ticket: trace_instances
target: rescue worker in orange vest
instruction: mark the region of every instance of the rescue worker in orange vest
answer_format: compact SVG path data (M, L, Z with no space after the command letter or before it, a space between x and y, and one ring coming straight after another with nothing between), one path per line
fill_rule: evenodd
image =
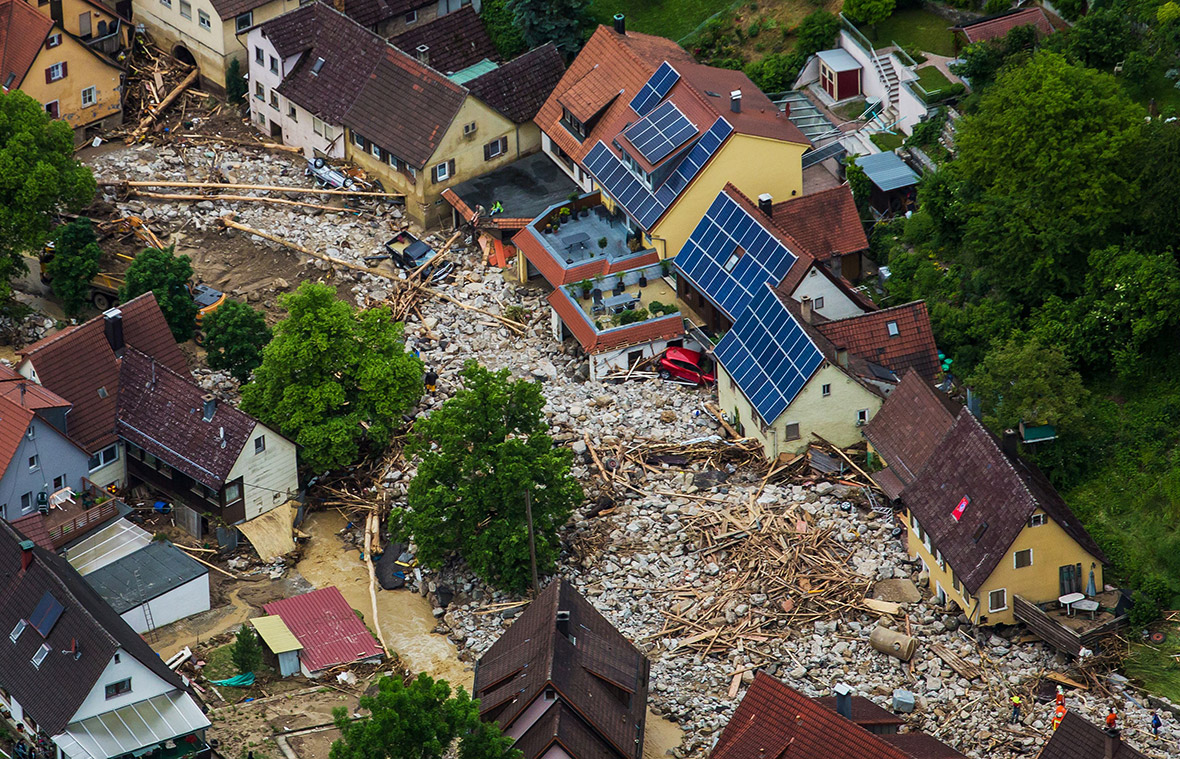
M1108 714L1105 719L1105 724L1107 729L1115 729L1117 721L1117 713L1114 707L1111 707Z
M1056 707L1052 721L1052 728L1055 732L1067 713L1067 711L1064 705L1059 703Z
M1065 697L1062 686L1058 685L1056 692L1055 703L1059 706L1064 706L1065 702Z

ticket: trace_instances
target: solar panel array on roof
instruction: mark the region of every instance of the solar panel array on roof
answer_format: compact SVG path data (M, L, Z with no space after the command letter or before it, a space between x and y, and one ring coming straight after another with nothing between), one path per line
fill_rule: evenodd
M60 617L64 609L63 605L54 598L50 592L46 590L28 620L29 624L37 630L43 638L46 638Z
M633 146L652 164L656 164L684 144L698 132L696 126L689 121L674 103L666 102L658 107L642 120L625 130L624 134Z
M719 117L707 131L698 139L678 166L661 186L656 191L657 200L666 208L672 204L678 195L691 181L733 131L733 127L723 118Z
M763 285L752 297L741 318L716 347L716 357L766 423L773 423L794 399L824 360L822 354L772 290L771 285Z
M666 95L679 79L680 75L666 60L653 74L630 103L630 107L641 116L647 116Z
M677 268L691 280L701 292L733 319L740 315L752 297L766 285L775 285L782 280L798 257L724 190L718 195L674 260Z
M657 220L665 208L656 198L605 144L599 141L584 160L585 166L599 184L617 201L646 229Z

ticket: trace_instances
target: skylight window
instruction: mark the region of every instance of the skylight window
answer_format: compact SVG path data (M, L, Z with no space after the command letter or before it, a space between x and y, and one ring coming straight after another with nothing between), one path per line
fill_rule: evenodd
M899 335L899 330L897 322L893 321L887 322L887 328L889 336L893 337Z
M314 75L318 75L322 69L325 63L325 59L321 57L318 57L313 65L311 72Z
M973 536L973 542L978 543L986 531L988 527L988 522L983 522L976 530Z
M31 660L33 665L38 668L39 668L50 652L50 646L47 644L43 644L38 650Z
M723 265L724 270L728 273L733 271L744 252L741 246L737 246Z
M14 643L16 643L20 636L27 626L26 620L19 620L10 634L10 640Z

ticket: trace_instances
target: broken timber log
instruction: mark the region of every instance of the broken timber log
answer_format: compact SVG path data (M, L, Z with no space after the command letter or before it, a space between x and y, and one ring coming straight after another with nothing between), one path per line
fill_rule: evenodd
M154 108L150 108L148 114L142 118L136 129L128 135L127 142L133 142L144 135L149 128L168 107L189 87L199 78L199 69L194 67L187 77Z
M248 190L316 194L379 197L405 197L400 193L389 193L383 192L336 189L323 189L312 187L262 185L207 182L162 181L133 181L120 180L116 181L97 181L99 187L133 188L144 187L164 187L227 190Z
M363 210L331 206L281 198L262 197L238 195L212 195L142 192L130 192L128 197L138 197L162 200L197 202L208 200L218 200L230 202L254 202L312 208L326 211L342 213L366 213Z

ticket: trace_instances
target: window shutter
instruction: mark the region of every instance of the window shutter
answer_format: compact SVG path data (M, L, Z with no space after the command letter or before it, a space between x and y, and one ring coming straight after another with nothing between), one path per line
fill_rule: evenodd
M455 174L455 163L453 159L447 162L448 170L448 179L454 178Z
M62 78L65 79L68 75L68 64L64 60L61 64L62 70Z
M484 146L484 161L490 160L491 156L491 150L493 143L489 143Z
M437 165L431 168L431 175L432 183L436 183L439 181L437 171L438 167Z
M52 83L52 67L45 69L45 83Z
M500 138L501 148L500 152L502 155L507 153L508 149L508 139L505 135L505 137Z

